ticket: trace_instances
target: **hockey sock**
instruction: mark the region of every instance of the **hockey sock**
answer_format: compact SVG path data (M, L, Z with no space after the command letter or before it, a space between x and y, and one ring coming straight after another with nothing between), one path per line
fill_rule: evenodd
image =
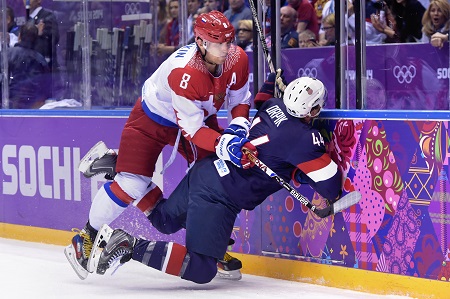
M128 205L120 199L111 191L111 187L112 183L108 182L102 186L95 196L89 212L89 223L94 229L99 230L102 225L111 223L114 220L125 210Z
M146 193L142 198L134 201L133 204L135 206L145 214L145 216L149 216L151 212L156 205L162 198L162 192L160 188L155 184L152 181L150 185L147 189Z
M139 239L134 246L132 258L148 266L171 275L178 276L186 280L201 284L210 282L215 276L217 271L217 260L211 257L187 251L186 247L176 243L160 241L150 241Z
M171 275L178 276L182 275L186 266L184 262L188 263L189 259L185 259L187 251L185 247L177 243L160 241L150 241L139 239L134 248L132 258L148 266Z

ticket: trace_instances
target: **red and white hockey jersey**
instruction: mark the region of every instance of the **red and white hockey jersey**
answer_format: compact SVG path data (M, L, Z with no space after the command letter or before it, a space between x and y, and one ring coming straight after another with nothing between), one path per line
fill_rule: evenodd
M192 140L198 145L198 141L204 138L208 139L209 129L204 130L205 126L204 120L215 113L225 104L232 117L243 116L247 118L250 105L250 96L248 80L248 58L245 52L239 47L232 44L228 55L217 76L213 76L207 69L200 53L197 49L196 44L191 44L181 48L171 55L144 84L142 91L143 108L147 107L151 114L155 114L163 119L179 126L185 138ZM206 149L215 150L210 140L207 145L200 146Z

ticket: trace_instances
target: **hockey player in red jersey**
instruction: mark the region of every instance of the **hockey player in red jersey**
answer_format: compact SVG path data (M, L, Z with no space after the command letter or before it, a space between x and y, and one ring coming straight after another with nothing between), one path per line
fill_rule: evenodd
M250 93L248 83L248 57L242 49L233 44L236 30L221 12L213 11L196 17L194 30L196 39L195 43L185 46L174 53L146 80L142 89L142 98L137 101L129 116L122 133L119 148L120 154L117 158L116 175L113 181L105 184L97 193L92 203L87 224L72 240L72 244L66 247L65 254L78 276L83 279L93 270L89 268L92 244L101 226L105 223L110 223L122 213L128 205L133 204L148 216L162 197L161 189L151 180L158 157L165 145L172 145L192 166L195 162L214 152L223 159L231 162L239 167L248 167L251 163L241 151L243 145L252 146L245 137L249 127ZM218 126L216 114L225 102L233 119L226 135L221 133L222 129ZM94 151L87 154L85 160L81 161L80 168L89 164L89 160L100 154L98 146ZM245 133L239 135L240 129Z
M162 241L150 241L133 237L121 229L113 230L106 225L102 226L100 235L105 244L96 241L92 260L98 274L103 274L116 262L124 263L132 259L163 272L197 283L207 283L215 277L217 269L216 262L224 255L236 217L242 209L251 210L260 204L271 194L281 189L280 184L257 167L246 169L240 168L216 155L211 155L195 164L170 196L158 203L148 218L154 227L166 234L174 233L182 228L186 228L186 245ZM342 175L337 166L326 152L324 143L319 131L311 126L310 121L318 116L324 104L327 92L321 81L306 77L301 77L290 83L284 93L283 100L259 93L255 98L262 103L252 123L248 138L257 149L259 158L271 169L275 170L279 177L286 181L290 180L292 176L297 180L308 183L321 195L333 204L340 197L342 186ZM261 89L273 94L273 82L271 91L266 85Z

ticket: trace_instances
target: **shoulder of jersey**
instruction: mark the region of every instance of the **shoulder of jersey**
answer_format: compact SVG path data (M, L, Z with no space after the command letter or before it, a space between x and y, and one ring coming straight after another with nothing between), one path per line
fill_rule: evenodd
M172 65L176 67L182 67L186 65L195 55L197 51L196 45L193 43L188 45L184 46L173 53L169 58Z
M226 60L224 65L225 71L226 71L236 66L241 67L246 66L244 67L248 67L248 57L244 50L240 47L236 45L232 44L230 49Z

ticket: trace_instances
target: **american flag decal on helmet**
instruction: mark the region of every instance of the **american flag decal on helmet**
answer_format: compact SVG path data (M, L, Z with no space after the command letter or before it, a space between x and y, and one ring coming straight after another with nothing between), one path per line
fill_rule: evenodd
M307 87L306 90L308 94L308 95L312 95L313 94L313 90L309 87Z

